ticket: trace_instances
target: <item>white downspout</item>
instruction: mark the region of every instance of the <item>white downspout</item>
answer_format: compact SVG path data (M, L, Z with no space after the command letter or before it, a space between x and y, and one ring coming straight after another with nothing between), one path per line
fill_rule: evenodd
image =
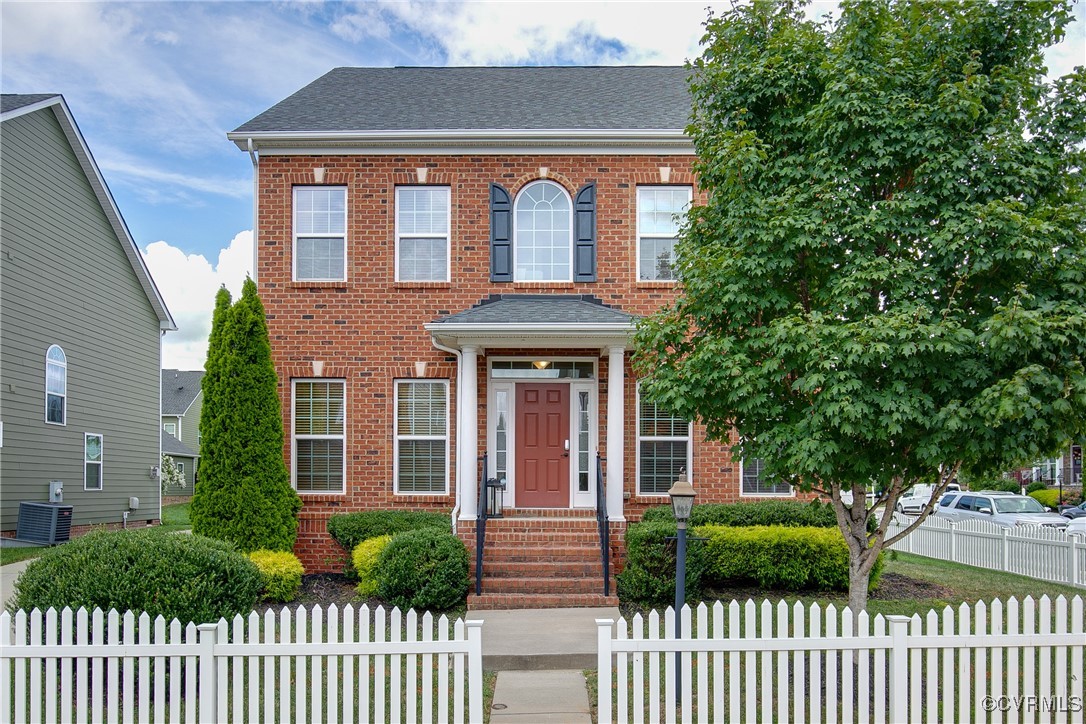
M255 283L257 279L258 237L259 181L259 152L255 150L252 137L247 140L247 148L253 167L253 228L252 232L253 238L253 261L251 277Z
M464 464L462 452L463 448L462 422L463 406L461 402L461 397L463 369L462 351L445 346L437 342L436 338L431 335L431 341L434 347L442 351L453 354L456 358L457 365L456 388L457 401L456 410L456 458L457 462L455 478L455 502L451 514L451 523L452 531L455 535L457 528L457 521L461 505L461 483L463 479L462 468Z

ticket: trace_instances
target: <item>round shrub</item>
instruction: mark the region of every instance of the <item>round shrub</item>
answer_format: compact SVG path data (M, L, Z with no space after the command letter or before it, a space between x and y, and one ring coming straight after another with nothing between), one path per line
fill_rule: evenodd
M304 569L300 561L293 553L282 551L259 550L252 553L248 556L259 569L263 579L263 594L265 598L283 602L293 601L297 596L301 586Z
M661 521L648 521L629 525L626 532L627 563L624 569L616 578L616 588L619 598L625 602L656 606L673 604L675 595L676 543L673 539L676 534L675 522ZM702 588L702 577L705 566L704 545L699 541L688 540L685 583L686 599L691 602L700 599Z
M716 585L754 584L767 589L796 591L805 590L848 590L849 576L849 555L847 546L840 530L814 527L758 526L746 527L704 526L697 529L697 534L706 538L707 577ZM870 576L869 590L876 587L883 563L881 554Z
M1059 503L1060 493L1059 489L1039 489L1029 493L1029 496L1037 500L1043 506L1050 508L1055 509Z
M1026 488L1026 494L1030 494L1037 491L1044 490L1047 488L1046 484L1038 481L1029 484Z
M451 522L448 514L435 512L404 510L371 510L330 516L327 524L328 533L347 551L353 551L358 544L366 540L383 535L394 535L424 528L431 528L451 533Z
M378 587L377 572L377 566L380 554L392 539L392 535L384 535L368 539L358 544L352 552L352 562L359 581L357 588L359 595L365 597L371 597L377 594Z
M250 612L259 599L263 584L262 576L256 565L232 544L200 536L146 531L96 531L46 551L26 568L16 586L14 607L24 609L79 608L142 612L183 622L208 623Z
M378 558L377 571L378 593L381 598L402 609L446 610L462 603L469 587L469 562L467 550L462 542L450 532L429 528L396 535L383 550Z

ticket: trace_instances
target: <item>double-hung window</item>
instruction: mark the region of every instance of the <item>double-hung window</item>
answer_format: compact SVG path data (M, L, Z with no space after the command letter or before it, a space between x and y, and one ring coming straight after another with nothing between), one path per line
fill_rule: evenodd
M552 181L537 181L529 184L517 195L514 207L514 229L515 281L568 282L572 280L572 204L569 196L562 187Z
M102 490L103 486L102 468L103 464L103 438L102 434L85 433L84 460L84 490Z
M45 374L46 386L46 423L66 425L67 370L66 356L62 348L57 345L52 345L47 349Z
M768 477L764 471L764 461L759 458L751 458L741 461L741 494L745 496L793 496L793 490L791 485Z
M346 281L346 187L322 186L312 187L300 186L294 188L293 208L294 224L294 277L295 281Z
M176 437L177 433L177 428L176 423L164 423L163 428L165 432Z
M301 493L339 493L345 490L345 384L344 380L295 380L293 384L293 472L295 488Z
M665 495L672 486L680 473L684 468L690 475L691 461L691 425L689 421L674 415L658 405L641 397L639 392L638 407L638 494L643 495Z
M667 281L676 279L675 258L675 247L682 216L691 204L692 188L683 186L645 186L637 189L638 279L642 281Z
M395 382L395 449L394 456L396 492L414 494L442 494L447 493L448 465L448 386L445 380L403 380Z
M396 281L449 281L450 213L450 188L441 186L405 186L396 188Z

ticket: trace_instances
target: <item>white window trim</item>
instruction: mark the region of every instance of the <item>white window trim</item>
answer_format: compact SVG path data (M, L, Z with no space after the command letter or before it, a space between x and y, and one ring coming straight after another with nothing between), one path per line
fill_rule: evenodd
M572 282L574 275L574 221L575 211L572 198L566 189L559 183L546 179L538 179L527 184L518 192L512 204L513 250L513 270L514 282L539 283L557 283ZM559 190L565 197L569 205L569 226L568 230L569 250L569 275L565 278L553 279L523 279L518 277L520 246L519 237L520 233L517 218L518 204L526 192L533 187L544 184L550 185Z
M300 496L311 495L333 495L346 494L347 458L348 402L347 395L346 380L334 378L298 378L291 381L291 415L290 424L291 446L291 482L292 486ZM299 435L295 432L296 400L296 387L299 382L303 383L318 382L340 385L343 391L344 416L343 431L342 435ZM340 491L331 490L311 491L299 490L297 486L297 439L318 440L342 440L343 468L343 479Z
M416 185L409 185L397 186L395 190L395 203L394 214L395 240L394 277L396 282L451 282L451 268L452 264L451 253L451 187L446 185ZM432 233L420 233L404 234L400 232L400 191L407 189L444 190L446 197L446 230L445 234L446 248L446 273L444 279L434 279L420 280L416 279L404 280L400 278L400 257L401 239L422 238L434 238L439 235Z
M643 441L658 442L676 441L685 439L687 443L687 464L686 468L688 480L694 480L693 459L693 423L688 423L688 429L686 438L675 436L645 436L641 435L640 419L641 415L640 405L641 401L640 382L636 384L635 399L635 429L636 433L635 450L635 488L637 497L668 498L667 491L662 493L642 492L640 486L641 482L640 473L642 460L640 443Z
M177 427L176 423L163 423L163 430L168 433L176 437L177 435ZM168 429L172 427L174 429Z
M104 434L86 432L84 436L83 487L84 491L97 492L104 490ZM86 448L87 440L92 437L99 437L101 448L101 459L96 462L87 460ZM87 465L98 465L99 471L99 487L95 488L87 488Z
M349 202L347 185L338 184L330 184L325 186L317 185L297 185L292 188L292 204L291 209L292 231L292 281L301 282L346 282L349 256L348 241L348 216ZM303 235L308 238L316 238L343 239L344 253L343 277L336 279L331 278L321 279L299 279L297 271L297 262L298 258L297 243L299 235L297 229L297 192L301 189L315 189L313 188L343 189L344 195L344 234L332 234L308 233Z
M174 465L178 472L184 475L185 471L185 466L183 461L174 461Z
M641 198L641 190L645 190L666 188L667 189L685 189L687 193L687 208L693 203L693 190L691 185L670 185L656 184L654 185L640 185L636 187L635 198L635 232L636 236L635 247L635 281L644 284L677 283L678 279L641 279L641 256L642 234L640 226ZM678 233L672 235L653 233L653 238L671 238L678 239Z
M743 483L745 468L745 461L740 458L739 483L739 489L740 497L747 498L796 498L796 487L788 483L790 493L749 493L745 492Z
M45 379L44 402L44 416L46 424L64 427L67 423L67 415L68 409L67 400L68 396L67 391L68 384L67 373L67 354L61 346L56 344L51 344L47 349L45 360ZM62 404L63 418L61 422L53 422L48 419L49 397L51 394L48 389L48 372L50 365L57 365L64 371L64 393L59 395L62 399ZM65 358L63 363L49 359L49 353L54 348L58 349Z
M394 495L409 497L428 496L441 496L449 494L450 462L450 428L449 381L445 379L419 378L399 378L393 380L393 471ZM445 445L445 464L444 489L440 491L408 491L400 492L399 487L399 449L401 440L431 440L442 439L435 435L400 435L398 431L398 408L400 384L439 384L443 386L445 398L445 433L443 437Z

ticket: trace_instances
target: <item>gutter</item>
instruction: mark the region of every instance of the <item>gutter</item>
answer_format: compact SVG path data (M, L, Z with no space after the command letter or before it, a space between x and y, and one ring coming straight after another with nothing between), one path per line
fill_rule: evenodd
M461 485L463 477L462 473L463 460L462 449L463 435L461 393L462 388L463 364L461 351L441 344L431 335L431 341L436 349L452 354L456 357L457 365L456 390L457 405L456 416L456 450L457 468L455 472L455 502L451 514L451 528L454 535L457 530L457 520L461 505Z
M259 152L255 148L253 140L251 137L247 139L247 148L253 167L253 227L252 231L253 237L253 260L251 277L255 283L257 279L258 241L258 223L259 193Z

